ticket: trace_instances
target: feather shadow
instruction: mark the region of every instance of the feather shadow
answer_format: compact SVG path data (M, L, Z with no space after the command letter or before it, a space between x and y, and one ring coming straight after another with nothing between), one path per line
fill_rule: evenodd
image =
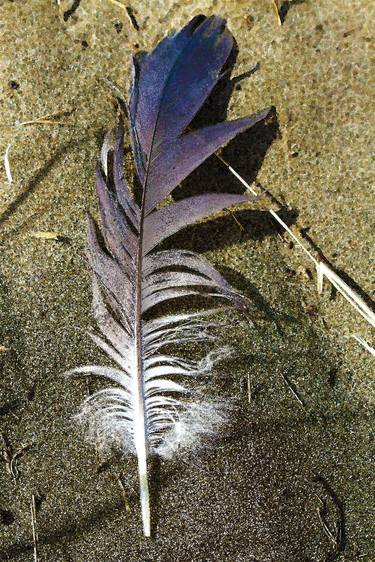
M232 216L228 214L185 228L183 232L177 233L169 240L162 245L162 248L170 248L177 245L187 250L193 250L197 252L205 252L217 250L232 246L239 242L248 240L261 241L278 233L282 233L281 227L273 220L268 211L253 210L235 211L235 217L241 225L242 229L235 222ZM297 221L298 213L296 210L283 207L277 212L284 222L289 226L293 225Z
M256 180L266 155L273 142L279 138L280 132L276 110L272 108L266 120L259 122L233 139L223 150L223 158L231 164L235 162L235 169L250 185ZM203 189L205 193L223 191L233 193L243 193L243 187L238 181L215 156L211 156L182 183L172 194L175 201L200 193Z

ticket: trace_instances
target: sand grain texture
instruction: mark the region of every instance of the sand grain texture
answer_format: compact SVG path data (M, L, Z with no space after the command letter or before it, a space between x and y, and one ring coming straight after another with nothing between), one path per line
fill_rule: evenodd
M271 104L276 106L279 128L262 126L236 140L225 151L225 156L248 181L257 181L291 206L285 216L294 216L331 261L369 295L374 294L370 276L373 215L371 156L374 152L373 69L371 74L373 3L367 0L289 2L289 9L280 28L271 1L139 2L133 11L140 28L135 30L123 8L109 0L82 0L74 13L67 15L70 2L0 0L1 61L1 155L10 143L9 160L13 181L10 185L2 168L0 182L0 370L0 428L10 448L31 445L18 459L19 478L15 484L3 461L0 466L0 560L19 562L33 559L30 502L33 493L37 498L37 523L40 561L109 562L307 562L372 560L374 547L372 471L370 461L373 358L348 336L353 332L372 342L370 329L339 295L331 300L329 289L319 298L315 285L303 272L312 265L296 250L284 243L262 205L237 212L243 233L228 212L176 235L170 244L205 253L236 287L276 310L284 334L280 335L272 322L260 322L254 330L244 320L223 335L235 345L235 359L222 366L228 377L216 378L213 391L232 398L238 406L227 435L219 438L216 446L186 462L175 461L155 467L154 502L154 539L142 539L135 461L114 459L99 471L96 450L85 442L71 419L84 397L99 384L94 380L65 380L61 373L72 367L104 359L83 332L92 323L90 278L83 260L86 209L96 212L94 169L104 135L115 121L115 107L102 78L108 77L126 92L130 53L150 48L170 30L177 29L193 15L216 13L226 18L239 47L235 75L257 69L234 89L227 115L237 118ZM238 191L240 187L220 163L211 159L183 184L181 194L218 189ZM330 528L344 515L344 532L338 553L324 531L316 511L322 507L319 497L326 501ZM64 124L43 123L19 126L23 122L59 113L51 118ZM127 510L115 476L121 471L128 503ZM303 401L302 407L285 382L293 383ZM34 232L58 233L57 238L32 236ZM336 504L325 481L337 495ZM248 403L248 376L252 401Z

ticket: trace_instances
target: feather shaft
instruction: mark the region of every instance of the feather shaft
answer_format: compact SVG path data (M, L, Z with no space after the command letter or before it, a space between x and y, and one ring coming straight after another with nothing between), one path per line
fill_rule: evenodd
M147 430L145 412L145 387L144 389L142 330L142 262L143 258L142 245L144 214L144 206L142 203L141 208L139 245L137 259L136 310L135 343L136 341L136 370L137 374L135 394L136 398L134 438L138 462L138 468L140 491L140 500L144 535L149 538L151 530L150 513L150 504L148 480L147 467L147 457L148 453L147 438ZM145 186L147 182L147 174L146 172ZM145 188L142 193L144 199Z

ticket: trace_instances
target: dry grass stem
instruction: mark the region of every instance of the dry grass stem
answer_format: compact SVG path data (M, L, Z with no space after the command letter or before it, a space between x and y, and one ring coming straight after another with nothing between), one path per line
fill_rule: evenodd
M36 503L35 496L36 495L32 494L31 503L31 519L33 538L33 546L34 562L38 562L39 559L38 554L38 536L36 526Z
M321 293L323 289L323 282L325 276L330 282L362 317L375 328L375 314L358 294L324 262L315 258L312 254L288 226L273 209L269 209L269 212L272 216L283 228L310 259L314 264L317 274L318 291ZM220 154L215 153L217 157L240 182L254 195L258 195L257 193ZM364 347L372 353L365 345Z
M360 296L352 289L325 263L319 262L317 269L318 292L322 294L324 277L326 277L330 282L342 295L351 305L354 308L375 328L375 315Z
M74 110L71 111L61 110L56 112L50 113L35 119L25 121L18 124L18 126L22 126L38 124L64 125L65 126L70 124L63 121L56 121L57 118L70 115Z
M10 185L11 184L13 180L10 167L9 158L9 151L11 147L11 142L7 147L4 156L4 165L7 178L7 179Z
M234 221L243 233L245 230L245 229L243 225L241 223L237 218L233 212L234 211L229 210L232 217Z
M38 231L34 232L31 232L29 235L30 237L39 239L50 240L60 240L63 236L59 233L54 231Z
M251 403L252 399L251 383L250 379L250 375L248 372L247 377L248 395L248 402Z
M279 216L274 210L270 209L269 212L273 217L284 229L301 248L306 254L314 263L317 268L318 262L305 246L286 224ZM216 155L218 158L229 170L246 188L249 191L254 195L259 195L238 173L220 154L216 153Z
M371 355L375 356L375 349L362 338L353 334L351 337L354 339L364 347Z
M296 389L294 383L293 385L286 376L285 374L282 374L283 379L289 389L295 398L299 403L302 407L305 407L305 404L301 397L299 395Z
M19 124L20 126L33 125L47 124L48 125L57 125L68 126L69 124L65 122L61 121L49 120L40 118L40 119L23 122Z

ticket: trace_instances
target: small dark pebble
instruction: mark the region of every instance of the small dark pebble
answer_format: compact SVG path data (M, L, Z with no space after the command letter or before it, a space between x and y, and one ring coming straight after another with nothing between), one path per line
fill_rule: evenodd
M255 19L251 14L247 14L249 15L245 16L245 20L250 30L254 25Z
M35 496L35 500L36 512L38 513L42 505L46 498L46 496L45 494L41 494L38 492L39 493Z
M36 393L37 383L35 382L29 389L27 395L27 397L28 401L33 401L35 397Z
M288 267L286 267L285 271L286 275L290 277L294 277L296 275L296 271Z
M292 152L290 155L291 158L295 158L298 157L299 153L297 152Z
M311 228L309 225L308 227L304 227L300 229L301 235L304 236L309 233L309 232Z
M313 280L313 275L310 269L311 268L305 268L305 272L307 276L310 280Z
M317 307L312 306L308 308L307 311L308 316L312 317L316 317L318 316L318 312L316 308Z
M345 38L349 36L350 35L355 32L355 29L351 29L343 33L343 37Z
M0 522L1 524L9 526L10 525L14 522L15 518L12 512L8 510L5 510L1 509L0 512Z
M10 413L12 413L19 407L21 403L20 400L16 399L17 400L12 400L5 403L0 406L0 416L6 415Z
M119 33L121 32L123 28L123 23L119 20L117 20L114 22L114 26L118 34Z
M241 91L242 89L242 88L241 84L237 84L235 87L235 88L237 91Z
M82 40L81 43L82 47L85 49L89 47L89 45L87 41L86 40Z
M9 83L9 87L14 90L18 90L20 88L20 84L16 81L14 80L10 80Z
M337 370L334 368L332 368L329 372L328 377L328 381L330 386L333 387L335 386L337 379Z
M289 499L293 498L294 494L292 490L288 489L284 489L282 493L285 499Z

